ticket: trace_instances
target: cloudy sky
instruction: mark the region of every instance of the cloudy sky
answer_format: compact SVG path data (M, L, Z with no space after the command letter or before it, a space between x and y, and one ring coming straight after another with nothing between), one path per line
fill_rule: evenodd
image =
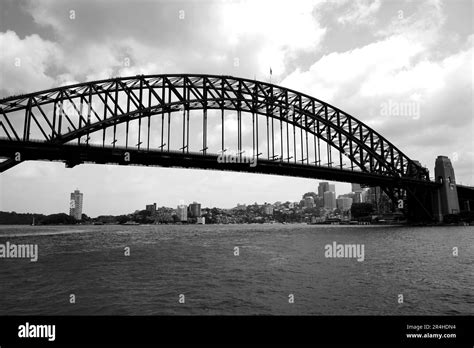
M174 1L70 0L54 1L0 0L0 97L115 76L168 73L199 73L222 74L268 81L271 66L273 83L297 90L331 103L373 127L411 158L418 160L432 172L436 155L447 155L452 159L458 183L474 185L473 70L473 9L471 0L311 1ZM199 201L205 206L231 207L241 203L299 200L303 193L316 190L318 181L274 176L176 169L83 165L68 170L61 163L25 162L0 175L0 210L44 213L67 212L69 204L69 193L78 187L84 194L84 212L89 215L129 213L151 202L174 207L182 200L186 202ZM350 191L349 183L337 183L337 194ZM413 106L408 112L396 112L396 106Z

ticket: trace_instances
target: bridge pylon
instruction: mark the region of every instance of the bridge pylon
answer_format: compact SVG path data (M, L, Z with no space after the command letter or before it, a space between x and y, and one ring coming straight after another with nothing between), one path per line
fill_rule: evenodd
M453 166L449 158L441 155L436 158L435 167L435 181L441 184L435 195L434 204L434 214L437 221L442 222L445 215L450 214L458 214L460 211L459 202Z

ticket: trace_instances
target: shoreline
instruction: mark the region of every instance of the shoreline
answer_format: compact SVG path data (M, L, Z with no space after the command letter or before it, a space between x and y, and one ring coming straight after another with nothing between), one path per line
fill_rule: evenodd
M91 226L224 226L228 225L235 226L241 225L245 226L252 225L256 226L287 225L323 226L357 227L379 227L383 226L390 227L445 227L453 226L455 227L466 226L474 226L474 222L468 223L452 223L448 224L440 223L416 223L412 224L408 223L336 223L332 222L324 223L290 222L276 222L272 223L238 223L216 224L192 224L184 223L176 224L178 223L160 224L122 224L116 223L92 224L77 223L79 224L40 224L36 225L24 224L0 224L0 228L4 226L9 227L19 226L24 227L55 227L76 226L80 227Z

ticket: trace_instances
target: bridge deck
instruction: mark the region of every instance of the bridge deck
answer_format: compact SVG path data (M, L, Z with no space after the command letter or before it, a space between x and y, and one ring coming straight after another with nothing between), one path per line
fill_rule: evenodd
M21 153L21 161L32 160L60 161L71 167L83 163L154 166L167 167L173 167L245 172L319 179L364 184L375 186L400 187L412 184L435 187L440 185L435 182L429 182L406 178L397 178L355 170L295 163L277 160L257 159L257 164L254 168L247 163L221 163L217 161L218 154L207 154L191 152L187 153L180 151L163 151L155 149L148 150L144 149L139 150L130 148L93 145L59 144L32 141L26 142L19 142L0 139L0 156L14 158L15 151ZM4 162L5 170L15 165L15 160L8 160ZM125 153L129 153L128 160L125 160Z

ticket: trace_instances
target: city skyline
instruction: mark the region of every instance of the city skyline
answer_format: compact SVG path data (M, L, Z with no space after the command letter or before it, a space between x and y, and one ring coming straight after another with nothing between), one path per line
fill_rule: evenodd
M202 185L187 192L182 188L178 189L180 193L172 192L166 195L157 195L153 192L162 192L164 187L168 186L165 181L167 171L178 172L188 172L187 176L192 180L194 170L186 170L170 168L153 168L127 167L128 170L145 169L151 172L155 171L162 179L155 182L150 182L150 189L143 188L142 184L134 194L133 187L127 188L123 194L117 191L112 187L107 187L106 191L96 191L94 187L89 186L87 181L80 185L74 183L75 179L82 181L75 175L66 177L70 183L70 187L79 187L81 192L87 195L87 207L83 212L89 216L106 215L110 214L117 215L133 211L142 206L144 202L156 202L158 206L176 206L182 201L191 202L197 199L196 190L200 196L199 200L205 207L217 206L224 209L230 209L241 203L252 204L256 201L264 202L289 201L299 201L305 192L317 192L317 186L321 181L312 179L294 178L300 188L293 192L293 188L285 186L287 179L283 177L271 175L279 190L271 190L270 184L267 190L262 190L267 175L262 176L258 174L240 173L215 172L208 178L203 178L201 182L215 182L214 178L222 176L229 182L235 174L245 180L245 176L260 176L262 183L258 181L246 187L244 181L242 187L235 185L220 185L216 190L222 193L229 192L225 195L220 195L215 198L209 198L209 190L203 190ZM0 211L15 211L19 213L33 212L31 213L51 214L59 212L70 213L65 208L65 204L69 203L63 195L71 190L66 188L65 192L57 190L48 191L46 187L39 187L44 192L41 196L50 201L51 207L38 201L19 201L17 205L9 205L1 204L4 200L0 199ZM351 192L351 184L335 182L337 192ZM264 191L260 198L256 197L255 192ZM44 163L48 165L65 166L58 163ZM76 168L86 167L90 165L83 165ZM21 165L27 165L32 162L26 162ZM123 199L127 195L127 200Z
M153 212L160 208L170 208L176 210L178 216L181 216L184 221L190 213L194 217L201 215L197 213L191 213L195 208L190 208L194 205L199 205L199 210L216 208L229 210L241 207L251 206L256 204L263 207L268 206L274 206L278 204L284 204L288 203L297 205L305 201L304 195L309 192L315 193L323 201L325 192L331 192L334 200L328 205L324 202L322 207L333 210L339 208L340 200L345 200L350 199L349 209L351 203L358 203L347 197L350 194L356 194L364 191L368 192L371 188L361 188L358 184L350 186L352 191L339 194L335 191L335 184L331 184L326 181L321 181L315 190L306 192L301 194L302 198L298 199L267 201L259 202L255 200L252 202L237 202L229 207L215 206L206 206L194 199L189 201L191 203L187 203L183 199L175 205L169 203L161 205L155 202L151 203L145 203L145 210ZM84 192L80 192L77 188L71 195L70 204L70 210L69 215L73 216L77 219L76 215L77 203L77 198L80 194L80 213L92 217L103 215L120 215L118 214L111 214L106 212L96 215L91 215L82 211L83 207L83 198ZM310 207L317 207L316 203L310 196L305 199L310 198L312 202ZM321 187L327 187L327 191L321 191L322 196L318 195ZM135 209L124 214L129 214L134 211L139 211L143 209ZM344 201L344 206L347 206L347 201ZM38 213L36 212L25 212L28 213ZM75 203L73 208L73 202Z

